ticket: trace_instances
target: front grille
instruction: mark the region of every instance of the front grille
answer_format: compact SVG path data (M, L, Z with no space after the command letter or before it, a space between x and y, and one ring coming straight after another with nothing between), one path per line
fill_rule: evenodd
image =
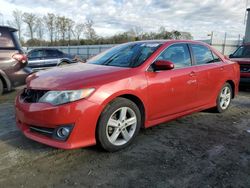
M46 136L51 137L53 136L54 128L50 128L40 127L34 126L30 126L30 131L33 132L41 134Z
M37 103L42 96L49 91L47 90L40 90L28 89L24 89L23 93L21 95L21 99L25 101L23 102L32 103Z
M240 67L240 71L244 73L250 73L250 65L248 64L241 64Z

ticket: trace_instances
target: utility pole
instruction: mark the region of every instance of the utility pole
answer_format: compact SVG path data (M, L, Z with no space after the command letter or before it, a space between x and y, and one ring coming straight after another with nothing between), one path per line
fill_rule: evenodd
M246 26L245 37L245 41L243 42L250 42L250 8L247 9L248 14L247 15Z
M212 46L213 41L213 37L214 33L213 31L209 34L207 35L210 36L210 45Z
M248 11L247 11L249 3L249 0L246 0L246 9L244 17L244 26L246 24L247 20L247 15Z
M225 55L226 49L226 45L227 33L225 32L224 38L223 51L223 55Z

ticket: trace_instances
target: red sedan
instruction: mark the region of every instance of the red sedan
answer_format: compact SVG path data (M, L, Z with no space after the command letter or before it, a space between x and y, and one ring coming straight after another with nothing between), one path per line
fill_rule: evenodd
M227 111L232 98L237 94L240 75L238 64L231 61L206 44L193 41L141 41L119 45L104 52L92 58L83 64L70 65L36 73L27 78L27 87L16 98L16 117L17 125L28 138L54 147L66 149L78 148L93 145L98 143L105 149L109 151L116 151L129 145L137 135L141 127L147 128L188 114L206 109L213 108L219 112Z

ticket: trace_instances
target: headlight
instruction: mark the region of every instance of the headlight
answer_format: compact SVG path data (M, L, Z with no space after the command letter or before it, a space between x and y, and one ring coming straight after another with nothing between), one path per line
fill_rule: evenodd
M53 105L58 105L71 102L85 98L89 96L93 93L95 89L93 88L87 88L89 89L75 90L57 91L49 91L45 94L39 99L39 102L44 103L49 103Z

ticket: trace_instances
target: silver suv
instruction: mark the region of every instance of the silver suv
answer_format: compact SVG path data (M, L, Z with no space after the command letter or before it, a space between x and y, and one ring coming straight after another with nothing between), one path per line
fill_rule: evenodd
M61 51L55 48L37 48L28 52L27 56L28 58L28 67L34 70L45 69L56 66L59 66L67 64L76 63L75 56L68 54L64 53Z

